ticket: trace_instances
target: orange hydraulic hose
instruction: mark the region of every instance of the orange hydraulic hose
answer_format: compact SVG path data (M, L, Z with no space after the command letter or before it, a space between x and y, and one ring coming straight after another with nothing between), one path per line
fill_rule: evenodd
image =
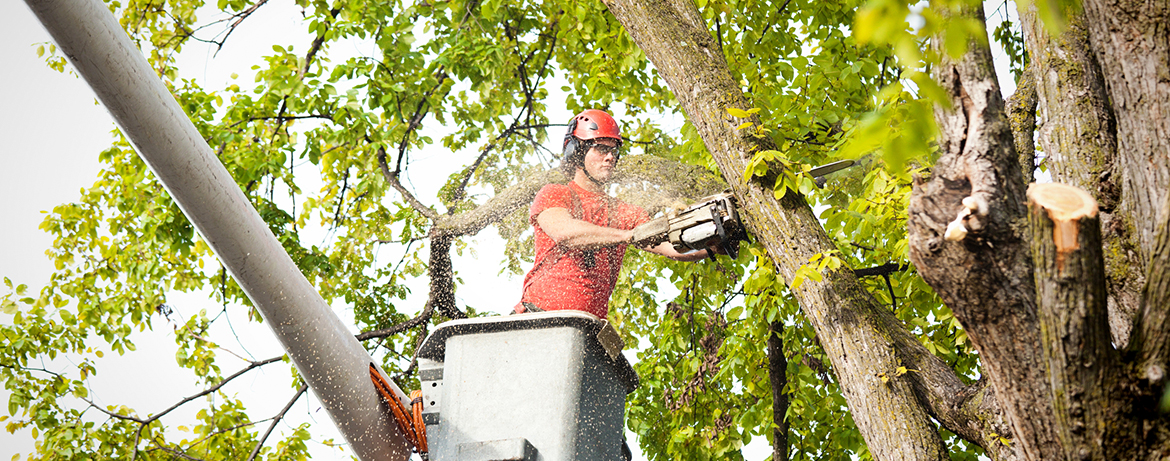
M428 445L426 433L426 426L422 415L423 403L423 399L421 390L413 390L410 395L412 400L413 418L413 422L417 432L417 441L416 445L420 453L424 453L428 452Z
M425 424L422 418L422 395L420 390L416 390L411 393L413 411L409 415L407 410L395 396L391 387L384 379L376 366L371 363L369 367L371 379L378 392L386 402L390 408L397 426L409 443L415 447L416 451L426 459L428 451L425 429Z

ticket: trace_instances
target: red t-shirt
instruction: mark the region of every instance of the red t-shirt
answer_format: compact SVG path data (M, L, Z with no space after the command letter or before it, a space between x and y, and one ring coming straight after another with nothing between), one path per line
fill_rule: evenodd
M571 182L565 185L557 184L546 185L538 192L530 209L530 220L535 232L535 260L533 269L526 275L522 302L531 303L546 311L570 309L585 311L604 319L607 315L609 298L614 288L626 249L626 244L588 250L575 249L571 250L558 246L540 227L536 219L540 213L550 208L565 208L574 217L596 225L628 230L648 221L649 217L644 209L601 194L592 193ZM572 192L576 193L580 205L576 204ZM592 268L588 263L592 251Z

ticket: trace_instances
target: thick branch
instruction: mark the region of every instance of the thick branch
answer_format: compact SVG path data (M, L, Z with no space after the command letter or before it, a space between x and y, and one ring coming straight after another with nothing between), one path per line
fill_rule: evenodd
M432 236L446 236L473 235L489 225L494 223L521 207L529 205L541 187L550 183L562 183L566 181L563 175L557 168L533 173L526 177L518 183L497 194L483 204L470 211L451 216L441 216L434 220L435 224L431 231Z
M909 265L900 265L896 263L889 263L872 267L853 270L854 275L858 277L862 277L880 275L887 275L891 273L903 271L908 269Z
M355 336L360 341L382 338L403 332L415 327L426 323L432 317L434 309L434 304L428 301L424 306L423 311L417 316L409 320L385 329L364 332Z
M428 274L431 281L427 304L427 308L433 307L440 313L452 319L466 318L468 316L455 306L453 272L450 251L452 237L446 236L431 236L431 249L428 264Z
M789 448L788 439L789 425L786 419L786 413L789 406L788 394L784 392L787 382L787 360L783 350L783 333L784 325L780 322L773 322L770 326L770 330L767 345L767 353L769 364L769 376L771 381L773 404L772 403L774 429L772 434L773 440L772 461L787 461Z
M1032 183L1035 169L1035 143L1033 139L1036 127L1036 110L1038 102L1037 90L1033 73L1034 65L1029 63L1025 68L1017 86L1015 93L1008 99L1007 108L1013 136L1014 144L1019 157L1019 162L1023 179L1027 183Z
M619 185L618 197L628 202L642 207L652 214L673 203L686 202L718 192L726 187L716 176L700 168L648 155L623 157L613 181ZM563 183L567 181L558 168L533 172L516 184L498 193L486 202L472 210L455 215L438 217L431 232L433 236L447 236L474 235L487 226L497 222L518 209L529 205L541 187L551 183Z

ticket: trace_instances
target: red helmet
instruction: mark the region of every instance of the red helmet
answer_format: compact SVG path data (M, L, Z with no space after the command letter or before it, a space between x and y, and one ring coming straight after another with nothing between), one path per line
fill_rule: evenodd
M620 129L615 119L603 110L588 109L575 116L569 123L569 129L565 137L565 146L569 143L571 136L581 140L588 140L600 138L611 138L616 140L620 146L621 140Z
M584 167L585 151L588 145L585 141L602 138L610 138L615 140L620 147L622 141L618 125L612 116L602 110L590 109L582 112L569 121L568 128L564 138L561 168L567 177L572 178L577 167Z

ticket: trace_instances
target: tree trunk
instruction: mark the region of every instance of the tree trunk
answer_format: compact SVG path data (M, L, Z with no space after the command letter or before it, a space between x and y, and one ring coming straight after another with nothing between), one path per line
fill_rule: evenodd
M943 59L934 69L935 78L951 98L951 110L935 109L940 130L939 145L942 155L936 163L929 183L916 182L909 206L909 231L910 257L922 275L958 317L981 356L983 374L989 382L1011 428L1012 444L1024 459L1063 459L1063 454L1055 432L1049 387L1043 370L1043 347L1039 333L1030 251L1020 228L1026 216L1024 206L1024 184L999 88L988 49L972 39L968 51L960 60L947 59L942 37L931 40ZM949 224L957 220L971 232L964 238L945 238ZM981 21L984 16L981 5L956 14ZM938 11L947 12L943 5L931 4Z

